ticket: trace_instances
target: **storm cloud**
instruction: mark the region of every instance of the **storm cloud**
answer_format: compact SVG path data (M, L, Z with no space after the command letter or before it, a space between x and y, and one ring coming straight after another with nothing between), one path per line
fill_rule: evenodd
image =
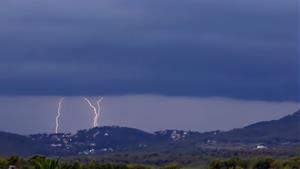
M47 1L30 0L26 1L6 0L0 2L0 95L66 95L73 96L88 95L93 96L102 95L147 94L178 96L206 97L211 96L251 100L288 101L299 101L299 62L298 57L299 39L299 17L298 0L246 0L242 1L238 0L221 1L213 0L166 0L162 1L150 0L114 0L92 1L68 0L61 1L55 0Z

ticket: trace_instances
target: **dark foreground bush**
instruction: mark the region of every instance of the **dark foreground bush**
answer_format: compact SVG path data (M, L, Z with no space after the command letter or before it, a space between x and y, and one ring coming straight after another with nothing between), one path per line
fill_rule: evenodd
M209 168L210 169L244 169L248 168L248 163L245 161L240 160L242 159L236 158L230 158L232 159L224 160L214 160L214 161L210 163Z
M181 167L179 165L175 164L170 164L166 165L160 168L161 169L180 169Z
M225 159L221 160L214 160L210 163L208 168L211 169L300 169L300 157L298 158L293 158L286 160L278 160L268 157L262 157L258 158L245 160L242 160L238 158Z
M152 169L152 167L142 165L128 164L124 164L104 163L100 163L95 161L91 161L86 163L82 163L78 161L70 162L63 162L59 159L50 159L43 156L35 156L27 160L25 160L17 156L14 156L7 159L3 158L0 158L0 169L8 169L9 166L12 165L16 166L19 169ZM172 169L174 168L169 168Z

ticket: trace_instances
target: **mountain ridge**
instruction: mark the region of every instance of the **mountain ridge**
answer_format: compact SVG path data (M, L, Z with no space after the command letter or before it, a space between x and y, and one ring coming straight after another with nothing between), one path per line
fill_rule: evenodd
M203 147L207 146L216 147L220 144L232 144L241 143L247 145L259 143L269 144L271 146L279 146L288 143L291 145L300 144L300 110L294 113L276 120L258 122L247 126L243 128L235 129L228 131L214 131L206 132L175 130L163 130L152 133L133 128L114 126L106 126L93 128L89 129L81 130L74 134L67 133L49 134L34 134L29 136L25 136L4 132L0 132L0 155L10 155L14 154L25 155L39 154L64 156L65 155L80 155L99 154L111 152L119 152L135 150L147 150L156 151L164 149L171 150L177 147L182 147L182 150L190 148L191 143L198 146Z

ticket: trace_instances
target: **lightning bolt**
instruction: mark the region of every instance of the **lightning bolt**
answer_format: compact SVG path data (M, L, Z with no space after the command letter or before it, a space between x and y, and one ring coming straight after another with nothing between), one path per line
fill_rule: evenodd
M64 98L60 98L59 103L58 101L58 106L56 120L56 124L55 133L57 134L58 133L59 125L59 119L61 115L61 109Z
M101 98L97 100L97 110L98 108L97 115L97 122L99 122L99 120L101 112L101 108L100 103L102 102L103 98L102 96Z
M98 119L98 114L97 109L91 102L88 98L84 97L83 99L88 103L92 110L94 114L94 116L93 127L97 127L98 126L97 117Z

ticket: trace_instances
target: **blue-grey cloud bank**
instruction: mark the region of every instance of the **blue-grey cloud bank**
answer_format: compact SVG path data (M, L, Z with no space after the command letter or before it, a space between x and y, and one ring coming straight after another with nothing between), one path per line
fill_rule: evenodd
M242 1L238 0L221 1L215 0L166 0L162 1L150 0L107 0L97 1L63 0L65 1L51 0L42 1L34 0L11 0L0 2L0 95L113 95L136 94L153 94L175 96L185 96L202 97L213 96L252 100L289 101L298 101L299 91L299 62L298 58L299 38L299 27L298 0L246 0Z

